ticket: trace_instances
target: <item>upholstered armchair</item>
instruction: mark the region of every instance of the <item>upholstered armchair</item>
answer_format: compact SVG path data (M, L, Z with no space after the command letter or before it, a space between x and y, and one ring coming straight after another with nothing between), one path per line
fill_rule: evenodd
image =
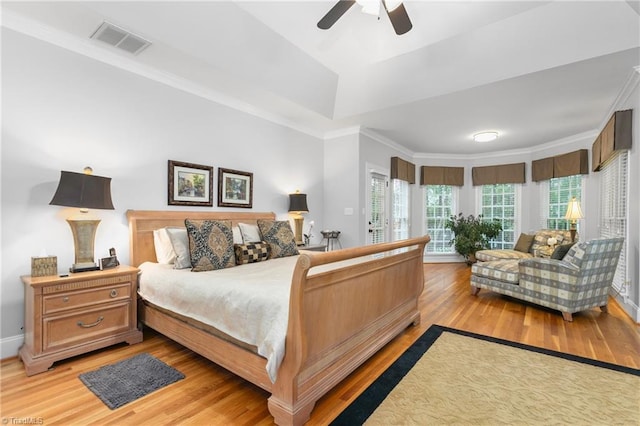
M565 321L572 321L572 314L598 306L606 313L609 293L623 244L623 238L611 238L609 239L596 239L575 244L562 260L542 258L531 258L516 260L502 260L477 263L472 266L471 291L474 296L483 288L543 306L561 311Z

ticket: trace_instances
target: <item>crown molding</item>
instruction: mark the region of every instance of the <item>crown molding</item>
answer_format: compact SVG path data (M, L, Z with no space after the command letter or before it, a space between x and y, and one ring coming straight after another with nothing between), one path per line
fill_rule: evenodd
M509 150L480 154L453 154L431 153L416 153L413 158L420 159L424 159L463 160L467 160L494 158L516 156L532 155L542 151L547 151L551 148L556 148L560 146L573 144L583 140L595 140L598 134L596 130L589 131L552 141L530 148Z
M640 66L635 66L630 73L621 90L612 104L608 112L598 128L598 129L602 130L604 128L611 117L623 104L625 104L633 92L638 86L640 83Z
M3 9L1 25L7 28L64 49L129 72L210 101L300 132L319 139L323 139L323 133L301 125L284 117L222 93L167 72L163 72L153 67L141 63L105 48L96 47L96 40L79 38L9 10Z
M342 137L347 136L355 135L359 134L361 130L361 126L354 126L327 132L322 137L325 141Z
M415 153L402 145L368 128L362 128L360 133L371 138L380 143L398 151L410 157L413 157Z

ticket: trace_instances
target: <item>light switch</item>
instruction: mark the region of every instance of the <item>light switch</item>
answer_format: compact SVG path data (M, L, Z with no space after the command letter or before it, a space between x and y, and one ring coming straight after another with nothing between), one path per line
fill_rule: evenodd
M354 208L344 208L344 215L353 215L354 210L352 209Z

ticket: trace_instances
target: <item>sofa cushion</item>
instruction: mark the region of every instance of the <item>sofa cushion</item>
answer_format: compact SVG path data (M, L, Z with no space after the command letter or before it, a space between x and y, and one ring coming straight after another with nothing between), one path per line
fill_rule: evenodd
M507 260L501 260L477 263L472 266L472 274L478 276L501 281L513 284L518 285L519 281L519 269L518 260L511 259Z
M531 258L533 254L509 249L497 249L495 250L483 250L476 252L476 259L482 262L485 262L501 260L505 260L509 259L514 260L526 258Z

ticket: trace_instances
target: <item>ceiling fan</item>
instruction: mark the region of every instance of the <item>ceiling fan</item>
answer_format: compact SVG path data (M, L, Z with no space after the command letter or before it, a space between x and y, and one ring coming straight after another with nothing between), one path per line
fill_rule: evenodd
M411 30L412 25L405 8L401 0L339 0L317 24L318 28L326 30L333 26L340 17L356 3L363 7L362 12L379 16L381 5L386 10L396 34L401 35Z

